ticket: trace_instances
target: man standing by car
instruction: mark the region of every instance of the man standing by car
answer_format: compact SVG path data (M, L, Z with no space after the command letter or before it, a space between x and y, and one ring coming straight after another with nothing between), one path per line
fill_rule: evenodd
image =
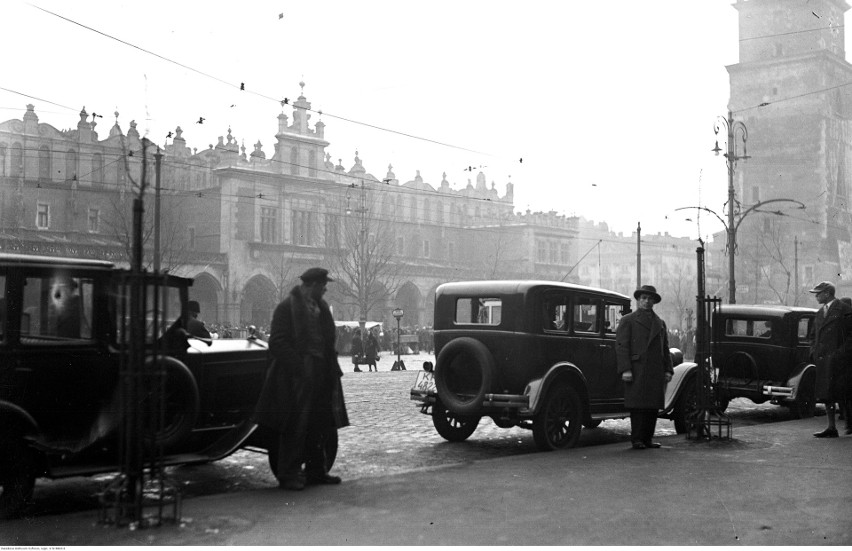
M624 383L625 407L630 411L631 425L631 440L633 449L659 448L661 444L652 442L658 413L664 406L666 384L672 379L673 369L669 349L666 324L653 310L654 305L662 300L652 285L643 285L633 293L639 309L621 318L616 333L616 349L618 369Z
M848 368L847 363L852 345L852 310L845 302L835 299L835 287L831 282L823 281L808 292L815 294L816 299L821 306L816 315L811 331L810 339L811 345L811 358L816 368L815 393L817 402L824 402L826 407L827 426L824 430L813 434L818 438L837 438L838 434L835 422L835 403L845 399L844 390L845 372Z
M257 407L256 422L277 434L277 464L275 470L281 489L302 490L306 484L340 484L341 478L328 474L327 443L336 442L336 430L348 424L340 380L342 375L335 348L336 329L329 306L322 297L330 280L327 269L311 268L300 276L302 283L292 289L290 293L275 309L271 323L269 349L272 362Z

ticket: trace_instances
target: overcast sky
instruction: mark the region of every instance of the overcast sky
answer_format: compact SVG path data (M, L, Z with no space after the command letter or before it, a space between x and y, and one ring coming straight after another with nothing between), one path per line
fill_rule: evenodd
M251 151L258 140L271 158L281 98L296 99L302 79L312 108L323 110L330 155L350 169L357 149L367 171L382 179L391 163L400 182L411 180L419 169L425 181L438 188L444 171L456 190L475 179L480 167L502 196L511 176L517 210L550 211L607 221L614 230L629 233L641 222L644 233L668 232L678 236L698 237L695 213L674 209L702 204L722 214L728 187L724 159L709 152L714 145L713 122L728 109L729 81L725 66L738 62L737 12L728 0L494 1L317 0L209 1L3 0L0 4L0 87L17 93L0 90L0 120L21 119L27 103L34 103L40 120L62 129L76 127L80 108L105 115L96 128L103 140L115 121L114 110L125 133L133 119L141 133L162 146L169 131L180 125L189 146L204 149L229 131ZM701 219L702 237L723 228L707 213Z

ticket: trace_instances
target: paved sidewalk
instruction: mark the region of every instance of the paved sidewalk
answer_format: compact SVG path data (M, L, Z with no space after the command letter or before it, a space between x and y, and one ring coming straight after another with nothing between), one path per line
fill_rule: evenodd
M852 436L817 440L810 435L824 426L824 417L736 428L733 441L691 442L680 436L660 437L663 449L636 451L621 443L577 448L561 452L529 454L419 470L391 476L345 480L341 486L310 487L302 492L286 492L274 488L184 500L181 524L134 531L96 525L97 511L8 521L0 525L0 545L448 545L597 545L601 544L634 545L852 545Z

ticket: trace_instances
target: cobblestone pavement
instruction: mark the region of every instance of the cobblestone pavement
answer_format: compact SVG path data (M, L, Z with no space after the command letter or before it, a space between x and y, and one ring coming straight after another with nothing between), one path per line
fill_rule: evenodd
M339 455L332 471L347 480L393 474L434 466L528 453L538 453L530 431L518 428L500 429L488 418L483 419L474 434L464 443L449 443L438 435L429 416L421 414L408 394L424 361L434 361L434 355L419 354L402 356L408 371L389 371L397 356L383 355L378 365L379 372L354 373L347 357L340 358L344 370L343 385L351 425L339 431ZM184 498L273 486L277 483L269 471L265 454L242 450L216 463L172 468L169 473L181 488ZM37 482L32 515L56 514L98 508L97 495L111 475L51 481L42 479ZM733 400L728 410L735 427L791 419L789 410L769 404L757 405L745 399ZM629 420L605 420L597 429L583 429L579 447L629 441ZM675 435L673 421L660 419L657 425L657 435Z

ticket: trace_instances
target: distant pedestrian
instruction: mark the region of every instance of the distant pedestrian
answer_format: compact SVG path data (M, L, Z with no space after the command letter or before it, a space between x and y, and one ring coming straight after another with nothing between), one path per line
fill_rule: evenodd
M369 367L369 371L378 371L376 365L378 353L378 342L376 337L372 331L368 331L366 341L364 344L365 360Z
M630 411L631 427L631 441L633 449L659 448L660 444L652 441L658 413L664 407L665 389L673 374L673 370L669 348L666 324L653 310L654 305L662 301L654 286L643 285L633 293L637 302L638 310L621 318L616 333L616 347L618 371L624 382L625 407Z
M356 330L352 338L351 345L352 362L354 366L354 372L361 372L359 365L360 363L364 363L363 358L364 349L362 340L360 330Z
M810 354L816 368L815 393L817 402L823 402L826 408L827 426L824 430L813 434L818 438L838 438L835 417L835 403L846 399L845 387L852 339L852 308L846 303L835 298L835 287L831 282L823 281L808 292L815 294L816 299L821 306L816 315L810 334Z
M276 442L271 443L277 453L277 464L274 470L281 488L289 490L302 490L306 484L339 484L341 479L328 473L329 459L325 452L336 440L336 430L349 424L344 403L340 379L342 375L335 348L336 331L330 308L323 298L327 282L333 281L324 268L311 268L300 276L302 283L292 289L290 293L275 309L270 329L269 350L272 362L258 402L256 417L258 424L277 435Z

